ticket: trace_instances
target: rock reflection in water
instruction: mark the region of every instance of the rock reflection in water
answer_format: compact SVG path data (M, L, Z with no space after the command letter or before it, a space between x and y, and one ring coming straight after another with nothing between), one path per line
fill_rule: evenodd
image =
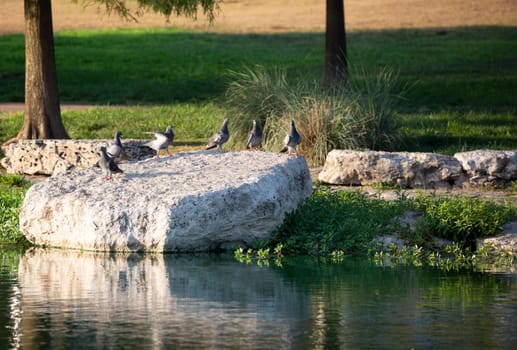
M240 264L230 256L217 256L112 254L74 251L33 249L16 259L17 279L4 274L0 267L0 348L47 349L77 348L86 349L303 349L399 349L515 349L517 338L515 323L517 319L517 274L493 274L468 271L446 271L423 267L395 266L382 268L365 259L346 258L342 263L332 263L324 258L292 257L283 259L282 268Z
M310 318L310 297L283 279L275 270L240 264L229 258L159 255L117 254L56 250L35 249L28 251L19 261L19 282L22 292L21 310L12 309L12 316L23 315L13 332L19 337L21 348L134 348L240 348L244 347L263 348L276 348L295 347L298 341L303 342L303 336L295 333L303 328L296 324Z

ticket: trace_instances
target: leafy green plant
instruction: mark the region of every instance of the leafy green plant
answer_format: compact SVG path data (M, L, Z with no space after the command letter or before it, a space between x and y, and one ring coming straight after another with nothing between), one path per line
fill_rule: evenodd
M278 259L282 257L282 253L283 245L280 243L275 246L274 251L276 258L278 258Z
M2 174L0 177L0 243L27 243L24 237L19 230L19 212L26 190L30 187L31 183L21 176L8 174Z
M259 248L255 251L249 247L247 250L241 247L234 249L234 258L238 261L242 263L250 264L254 262L259 266L269 266L269 262L271 258L274 258L274 264L278 267L282 267L282 253L281 255L282 245L277 245L274 250L274 255L270 254L270 248L265 247L263 248Z
M453 270L467 269L479 271L484 271L496 269L502 271L511 271L517 261L517 254L507 250L495 249L492 245L488 244L481 245L475 252L463 247L457 243L451 243L439 251L427 250L417 246L404 246L399 249L390 249L385 252L381 251L377 251L373 254L372 258L375 263L380 266L389 266L393 268L400 265L405 266L428 266L448 271Z
M397 216L409 208L407 200L386 201L369 197L361 191L335 191L327 187L322 186L315 189L311 198L295 212L287 215L283 224L275 233L270 243L272 245L282 244L283 250L288 253L330 256L333 251L342 251L346 253L363 253L373 246L372 240L379 235L391 233L397 228Z
M515 261L515 254L487 252L489 248L481 248L479 252L474 252L470 247L473 238L494 234L503 223L517 215L514 207L462 196L448 197L440 197L435 194L427 195L419 193L415 199L410 199L401 192L396 200L388 201L373 197L359 190L336 190L323 186L314 188L313 195L296 211L287 215L285 221L277 230L269 242L261 241L255 244L257 251L248 249L248 259L244 258L243 247L236 251L242 261L262 260L276 255L278 261L284 254L299 255L313 255L328 258L333 262L341 262L346 254L372 255L378 262L385 265L410 264L417 266L427 265L447 269L454 269L492 263L507 266ZM394 243L390 244L385 251L380 250L375 240L378 236L395 234L409 243L401 247ZM416 223L416 231L411 231L400 225L400 217L408 212L421 211L422 215ZM442 235L454 242L438 250L429 244L432 238Z
M335 250L331 252L331 261L334 263L338 263L343 262L345 254L344 255L344 251L340 250Z
M257 251L257 258L260 260L264 260L269 258L269 253L270 249L268 248L262 248Z
M495 234L502 226L507 221L516 216L515 208L498 204L494 202L478 198L471 198L464 196L456 196L451 198L432 196L425 196L421 195L416 198L415 203L416 207L424 213L422 220L419 221L418 230L426 234L441 237L456 242L465 247L474 247L476 239Z

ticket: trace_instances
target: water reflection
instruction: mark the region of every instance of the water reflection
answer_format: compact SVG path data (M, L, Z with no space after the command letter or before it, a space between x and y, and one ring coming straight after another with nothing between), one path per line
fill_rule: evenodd
M293 332L301 327L297 323L310 316L310 301L308 295L285 283L281 276L273 270L241 265L229 259L207 256L206 257L126 254L102 254L86 252L35 249L26 253L19 261L19 283L23 291L22 320L16 332L22 334L23 348L30 348L43 343L53 349L63 345L102 348L133 346L153 349L189 347L194 348L245 347L272 348L291 343L295 337Z
M517 276L499 276L465 271L447 273L434 269L400 267L395 269L389 268L375 268L365 263L356 263L343 266L327 265L318 268L313 264L309 265L305 272L309 276L321 276L312 283L313 318L319 322L313 329L318 329L326 336L313 340L313 344L324 348L381 349L514 349L517 339L516 325L517 315ZM338 270L349 269L349 273Z
M446 273L442 271L422 268L378 268L366 261L346 259L341 264L323 264L320 259L285 259L282 268L240 264L229 257L217 256L114 254L57 250L31 249L19 258L17 280L9 279L0 273L0 296L9 302L0 307L0 325L5 319L9 336L0 337L0 348L46 349L71 348L117 349L122 348L141 349L322 349L405 348L432 349L436 348L511 349L517 340L516 328L517 312L517 279L515 275L495 275L467 272Z

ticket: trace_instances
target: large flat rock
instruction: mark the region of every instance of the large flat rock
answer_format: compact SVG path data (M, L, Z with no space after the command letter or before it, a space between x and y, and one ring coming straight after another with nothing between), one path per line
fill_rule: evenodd
M282 223L286 213L293 211L311 194L312 186L309 170L303 158L265 152L201 152L177 153L172 157L119 164L125 174L115 176L110 180L104 180L99 168L75 170L54 176L31 187L25 197L20 213L20 229L31 242L40 245L91 250L130 251L186 252L218 250L269 238L273 230Z

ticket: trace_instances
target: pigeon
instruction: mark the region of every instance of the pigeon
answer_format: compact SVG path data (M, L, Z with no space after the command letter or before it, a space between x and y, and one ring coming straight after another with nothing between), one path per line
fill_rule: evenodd
M223 123L219 131L212 136L209 140L207 145L206 146L206 150L208 150L216 147L219 149L218 150L222 151L222 145L227 142L229 138L229 134L228 127L229 119L227 118L225 119L224 119Z
M109 156L107 152L106 147L102 146L101 148L100 146L100 158L98 163L100 167L105 173L106 174L104 178L106 180L107 180L111 179L111 175L114 173L123 173L123 172L118 166L113 159Z
M117 160L120 156L122 152L123 149L122 144L120 138L121 134L120 130L115 133L114 139L112 143L107 149L107 153L113 160Z
M290 129L284 140L282 149L279 151L282 153L287 151L289 155L292 153L298 154L296 152L297 145L301 142L301 136L297 131L296 129L294 120L291 120L290 125Z
M251 151L252 150L258 150L260 147L263 139L263 135L262 131L255 120L253 120L253 124L252 128L248 134L248 137L246 147L247 148Z
M143 145L154 149L157 153L156 155L159 159L159 153L161 149L165 149L168 155L171 155L168 148L173 143L174 137L173 126L169 125L164 133L160 132L145 132L148 134L152 134L155 136L155 140L149 141Z

